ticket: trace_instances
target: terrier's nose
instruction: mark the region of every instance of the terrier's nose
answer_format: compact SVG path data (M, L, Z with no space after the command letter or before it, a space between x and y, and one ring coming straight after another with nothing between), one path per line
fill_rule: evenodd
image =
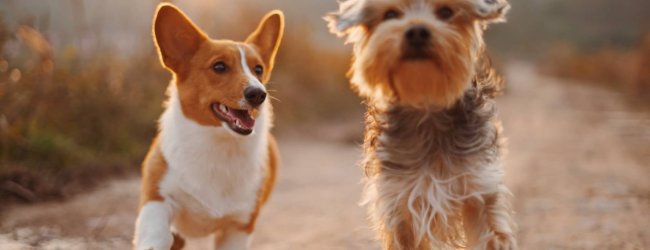
M253 106L258 106L262 104L265 100L267 94L266 93L263 89L256 87L247 87L244 91L244 96L247 101Z
M422 26L413 26L407 30L405 34L405 38L407 41L409 45L416 47L421 47L426 45L429 41L431 37L431 33L430 32L426 27Z

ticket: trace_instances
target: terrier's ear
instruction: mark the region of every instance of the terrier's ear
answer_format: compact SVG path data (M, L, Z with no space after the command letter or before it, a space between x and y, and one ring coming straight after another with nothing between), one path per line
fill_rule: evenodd
M334 34L340 37L343 37L350 34L352 29L363 23L364 17L364 12L365 0L348 0L343 2L340 2L338 11L329 13L325 16L323 18L328 24L329 31Z
M284 28L284 13L278 10L274 10L266 14L266 15L260 22L256 30L249 35L245 42L253 45L257 49L266 65L265 72L271 73L275 58L283 36ZM265 82L269 76L269 75L265 73Z
M473 16L480 20L483 20L487 22L505 22L505 16L509 10L510 6L507 0L464 0L462 3L468 10Z
M206 35L201 30L195 26L189 18L173 5L169 4L160 4L157 9L153 23L153 31L154 41L158 50L161 61L166 67L177 73L181 70L181 66L193 56L199 48L202 43L208 39Z

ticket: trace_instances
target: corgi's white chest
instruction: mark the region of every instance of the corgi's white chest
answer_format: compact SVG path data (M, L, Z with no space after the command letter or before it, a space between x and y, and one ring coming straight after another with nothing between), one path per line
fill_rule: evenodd
M254 209L268 156L268 112L265 104L257 121L253 134L246 136L237 135L223 127L202 126L185 117L182 113L176 93L170 93L170 103L160 120L161 128L161 149L168 166L167 171L160 184L160 194L171 201L173 205L181 209L215 218L219 218L230 215L247 215Z

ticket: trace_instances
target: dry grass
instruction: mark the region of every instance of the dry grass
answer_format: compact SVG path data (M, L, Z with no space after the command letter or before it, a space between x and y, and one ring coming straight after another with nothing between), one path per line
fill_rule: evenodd
M281 131L286 128L291 129L291 124L318 121L339 120L351 114L356 115L363 110L360 99L350 89L347 78L345 76L350 63L350 52L333 49L319 48L315 44L300 42L310 38L311 33L307 30L295 31L289 34L280 52L277 70L269 87L272 95L276 96L278 100L274 104L277 115L276 124Z
M560 77L576 79L585 82L595 83L625 92L640 99L646 98L650 96L650 71L647 69L650 64L650 33L634 48L628 49L620 49L607 47L591 52L582 51L568 44L560 44L553 46L548 55L544 60L542 69L546 73Z
M8 59L4 56L0 57L0 193L3 198L17 197L24 200L35 200L47 197L66 195L64 187L71 183L90 183L97 178L109 173L121 172L126 168L134 169L147 147L148 142L155 132L155 122L168 76L159 66L157 59L153 53L144 53L125 59L108 52L96 53L87 58L80 58L74 49L70 49L57 58L47 42L38 31L22 26L16 32L17 56Z

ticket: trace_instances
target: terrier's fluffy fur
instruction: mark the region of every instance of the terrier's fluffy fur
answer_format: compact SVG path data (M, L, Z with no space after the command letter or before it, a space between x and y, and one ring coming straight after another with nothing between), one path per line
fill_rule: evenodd
M331 32L344 37L354 45L354 58L350 73L352 85L368 102L366 125L364 169L366 173L364 195L370 218L379 235L384 249L435 249L444 248L493 249L517 249L509 200L509 192L503 183L500 156L502 141L500 126L495 116L494 97L499 93L501 82L492 69L484 52L483 32L489 23L503 21L509 6L505 0L349 0L341 3L339 11L326 16Z
M154 19L153 34L162 65L174 75L168 89L168 100L165 111L160 119L160 131L152 145L142 167L142 180L140 210L136 225L134 240L135 249L150 250L182 249L185 237L215 236L215 247L224 250L247 249L261 208L268 198L274 184L278 159L278 149L270 132L272 116L271 104L266 99L265 83L269 80L284 28L283 14L278 11L270 12L261 22L257 29L243 42L210 39L177 8L169 4L160 4Z

